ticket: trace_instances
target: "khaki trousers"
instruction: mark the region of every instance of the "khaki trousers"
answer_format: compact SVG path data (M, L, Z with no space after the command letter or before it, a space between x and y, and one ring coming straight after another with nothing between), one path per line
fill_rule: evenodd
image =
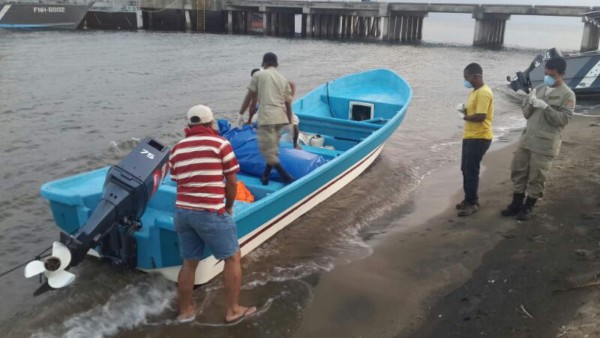
M543 194L545 182L554 156L538 154L522 148L518 148L514 154L511 165L511 178L513 185L514 193L525 193L530 197L536 199L541 198Z
M258 144L260 150L268 165L276 165L280 163L279 158L279 143L282 131L288 124L276 124L272 125L259 125L257 129Z

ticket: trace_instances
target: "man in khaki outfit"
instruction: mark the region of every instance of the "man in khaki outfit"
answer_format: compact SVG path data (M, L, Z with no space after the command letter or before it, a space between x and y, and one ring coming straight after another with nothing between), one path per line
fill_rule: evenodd
M530 219L533 215L532 209L538 199L542 197L546 178L552 161L559 152L561 143L561 132L573 116L573 112L576 100L573 91L562 81L566 70L566 61L559 56L548 60L545 66L544 84L536 87L522 105L522 110L527 122L526 127L519 140L519 146L514 154L511 166L511 179L513 183L513 199L506 209L502 210L501 214L505 216L515 216L519 220L524 221Z
M249 106L251 102L257 102L260 106L260 113L258 117L257 137L260 150L267 164L261 179L262 185L267 185L272 168L275 168L284 183L289 183L293 181L292 177L281 165L279 159L279 143L282 131L292 120L292 111L291 107L292 97L292 90L288 80L277 71L278 64L277 57L274 53L269 53L264 54L262 64L263 70L254 73L245 98L239 112L241 117Z

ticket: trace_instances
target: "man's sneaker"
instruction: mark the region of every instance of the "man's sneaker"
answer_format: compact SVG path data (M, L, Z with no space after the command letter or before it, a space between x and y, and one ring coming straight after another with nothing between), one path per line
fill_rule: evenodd
M478 206L477 204L471 204L465 203L465 207L464 208L459 210L457 215L462 217L471 215L477 212L479 207Z
M467 200L462 200L461 202L455 205L455 207L457 210L461 210L465 208L465 207L469 205L466 201ZM476 204L478 207L480 206L478 202L476 202Z

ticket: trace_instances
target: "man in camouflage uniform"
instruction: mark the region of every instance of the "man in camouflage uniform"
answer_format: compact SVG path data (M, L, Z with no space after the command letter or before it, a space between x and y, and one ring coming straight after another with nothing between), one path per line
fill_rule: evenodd
M519 220L524 221L530 219L533 215L532 209L538 199L542 197L546 178L552 161L559 152L561 143L561 134L564 128L572 117L575 104L575 93L564 83L563 79L566 69L566 61L559 56L548 60L545 66L544 84L536 87L522 105L522 110L527 122L526 127L520 138L518 147L513 156L511 167L511 178L513 185L513 199L506 209L502 210L501 214L505 216L515 216Z

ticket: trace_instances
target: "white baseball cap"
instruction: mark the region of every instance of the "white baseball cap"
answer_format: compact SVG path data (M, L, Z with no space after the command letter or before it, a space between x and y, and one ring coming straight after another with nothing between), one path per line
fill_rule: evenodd
M188 124L192 125L203 124L213 121L213 113L211 109L207 106L203 105L195 105L188 110L187 114L187 118Z

